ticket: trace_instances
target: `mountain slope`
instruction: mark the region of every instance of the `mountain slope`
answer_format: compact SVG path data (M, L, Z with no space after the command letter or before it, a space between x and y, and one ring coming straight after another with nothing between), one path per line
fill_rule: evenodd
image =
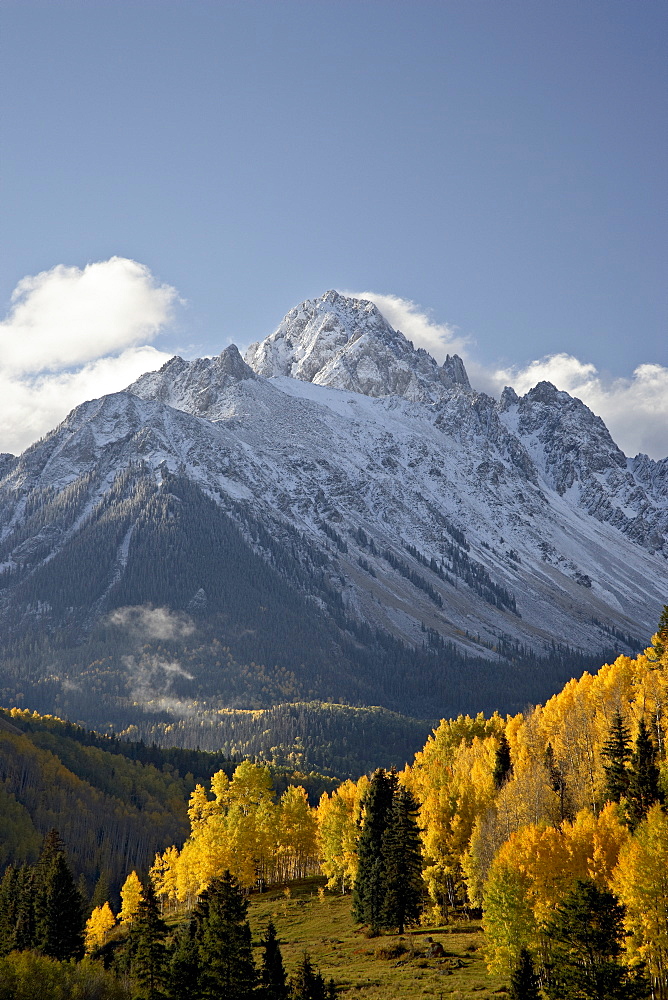
M160 711L176 710L183 699L218 697L224 705L267 705L295 698L380 704L429 716L478 705L505 690L509 706L541 697L569 671L566 648L592 656L652 633L668 587L668 461L626 460L602 424L582 403L544 382L521 399L508 389L499 402L471 389L461 359L450 356L442 367L391 328L372 304L330 292L291 311L273 335L248 350L245 363L234 346L213 359L173 360L121 392L84 404L17 460L5 460L0 487L0 621L13 643L7 650L14 672L28 643L34 649L36 682L65 698L63 686L44 676L49 657L76 687L94 657L109 664L96 677L108 705L114 683L127 701L121 723L134 700ZM163 607L164 634L145 625Z

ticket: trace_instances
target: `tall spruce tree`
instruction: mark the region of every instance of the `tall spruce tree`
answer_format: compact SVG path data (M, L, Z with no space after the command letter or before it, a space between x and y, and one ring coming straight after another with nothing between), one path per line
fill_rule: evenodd
M206 1000L251 1000L256 980L252 954L250 926L246 917L248 905L236 879L226 870L221 878L214 879L202 894L195 913L199 946L201 996Z
M662 801L659 785L659 770L656 763L657 752L645 722L642 718L639 724L637 736L630 764L627 794L627 812L630 829L634 830L642 820L652 805L658 801Z
M393 769L390 773L379 768L373 775L365 798L364 815L358 846L358 869L353 888L353 916L356 922L368 924L373 933L378 933L382 925L382 914L386 890L385 871L382 855L384 834L389 822L393 799L397 784L397 776Z
M138 985L137 998L143 1000L162 1000L165 996L164 988L167 982L167 954L165 944L167 928L159 913L159 907L150 878L142 888L142 895L137 914L130 931L131 972Z
M266 936L262 941L263 950L260 976L261 988L260 995L267 1000L286 1000L288 993L287 981L280 948L278 941L274 924L270 921L267 927Z
M531 954L526 948L521 948L518 960L511 974L508 996L510 1000L540 1000L539 985L539 979L535 971L534 963Z
M328 1000L326 987L322 976L313 966L308 954L304 953L302 960L295 973L291 978L290 985L289 1000Z
M35 919L34 946L45 956L63 961L72 959L79 960L83 957L85 924L83 899L75 881L66 856L64 846L56 830L52 830L46 837L35 871L35 890L34 897Z
M545 934L552 954L544 989L549 1000L648 1000L649 987L642 971L632 971L619 961L624 935L623 918L624 910L612 893L599 888L592 879L577 880L573 889L564 900L547 926Z
M169 1000L200 1000L201 995L200 986L200 973L199 946L197 938L197 921L193 918L181 926L175 941L170 961L166 993Z
M668 647L668 605L664 605L663 610L658 623L657 632L658 640L653 646L658 657L662 657Z
M606 781L604 794L606 801L619 803L621 798L626 796L629 783L629 773L627 769L627 762L631 756L629 732L619 711L613 716L613 721L608 738L602 747L601 754L608 761L604 765Z
M422 911L423 885L422 874L423 862L419 828L417 820L419 804L407 788L399 786L395 792L388 822L382 843L382 857L384 869L385 891L381 915L382 926L389 929L395 926L401 935L407 923L417 923Z
M499 738L499 744L496 751L493 775L495 786L499 790L507 780L512 776L513 768L510 747L504 731Z

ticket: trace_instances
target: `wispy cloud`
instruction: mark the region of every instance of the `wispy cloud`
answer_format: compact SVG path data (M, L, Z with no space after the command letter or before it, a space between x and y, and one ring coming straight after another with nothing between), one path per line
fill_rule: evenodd
M171 356L149 345L170 321L179 296L173 287L156 281L147 267L132 260L116 257L81 268L58 266L34 276L25 277L14 290L8 315L0 324L0 451L18 452L59 422L75 405L102 394L120 390L144 372L161 366Z
M467 338L460 336L456 328L444 323L437 323L424 308L412 301L397 296L366 291L367 292L342 292L356 298L369 300L374 303L393 328L402 332L416 347L426 349L441 365L446 355L456 353L464 357L469 342Z
M128 688L131 699L149 712L169 712L173 714L187 716L193 713L192 704L174 696L174 683L177 679L192 681L194 676L183 668L177 659L158 654L145 647L147 643L180 640L194 634L195 625L188 615L162 607L153 607L148 604L118 608L109 614L108 622L124 632L137 652L121 657L128 677Z
M165 607L153 607L149 605L136 605L115 609L109 616L109 622L113 625L128 632L134 641L139 645L145 642L156 641L166 641L184 638L191 635L195 630L195 626L191 618L187 614L173 611Z
M482 364L472 355L473 343L448 324L435 322L431 315L414 302L391 295L363 292L350 294L373 301L391 325L400 330L418 347L424 347L441 363L446 353L458 353L464 359L471 383L476 388L497 397L507 384L522 396L540 381L548 381L580 399L604 420L614 440L628 456L644 452L657 459L668 456L668 368L658 364L641 364L627 378L606 378L593 364L564 353L556 354L531 361L525 365L498 367Z

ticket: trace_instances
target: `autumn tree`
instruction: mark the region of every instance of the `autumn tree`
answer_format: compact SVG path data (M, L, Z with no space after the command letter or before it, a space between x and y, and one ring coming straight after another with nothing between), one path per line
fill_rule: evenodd
M134 869L127 877L121 889L121 909L118 915L120 922L126 926L130 926L136 918L143 895L142 884Z
M656 1000L668 1000L668 817L656 803L620 851L619 862L613 874L612 886L625 908L624 924L627 932L626 947L630 961L644 961L647 967Z
M109 903L105 902L103 905L95 907L87 921L85 927L85 944L86 952L90 954L96 950L103 947L107 940L110 933L116 925L116 920L111 910Z

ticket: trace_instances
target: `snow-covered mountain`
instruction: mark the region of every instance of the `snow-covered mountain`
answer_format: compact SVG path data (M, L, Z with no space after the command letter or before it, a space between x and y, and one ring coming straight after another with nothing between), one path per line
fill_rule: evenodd
M442 366L391 327L372 303L329 292L290 311L274 333L249 348L244 362L235 346L210 359L172 359L158 372L145 374L125 391L78 406L61 425L17 459L0 455L0 567L4 580L0 608L6 630L19 632L37 619L51 629L89 629L118 604L167 603L183 611L214 606L215 574L205 557L188 555L187 581L174 590L134 583L149 520L155 535L185 515L185 494L172 487L176 476L204 498L195 515L213 525L219 511L239 535L254 580L264 567L305 602L299 616L336 625L331 650L345 633L360 649L387 636L409 648L447 648L494 659L521 649L543 656L556 644L594 653L652 633L668 591L668 461L624 457L601 420L579 401L543 382L521 399L509 388L498 401L472 389L460 357L448 357ZM70 565L77 552L90 577L65 600L57 595L57 566ZM227 566L224 545L217 556L221 574L245 574L243 563ZM90 545L101 545L105 555L89 561ZM381 701L368 684L367 701Z

